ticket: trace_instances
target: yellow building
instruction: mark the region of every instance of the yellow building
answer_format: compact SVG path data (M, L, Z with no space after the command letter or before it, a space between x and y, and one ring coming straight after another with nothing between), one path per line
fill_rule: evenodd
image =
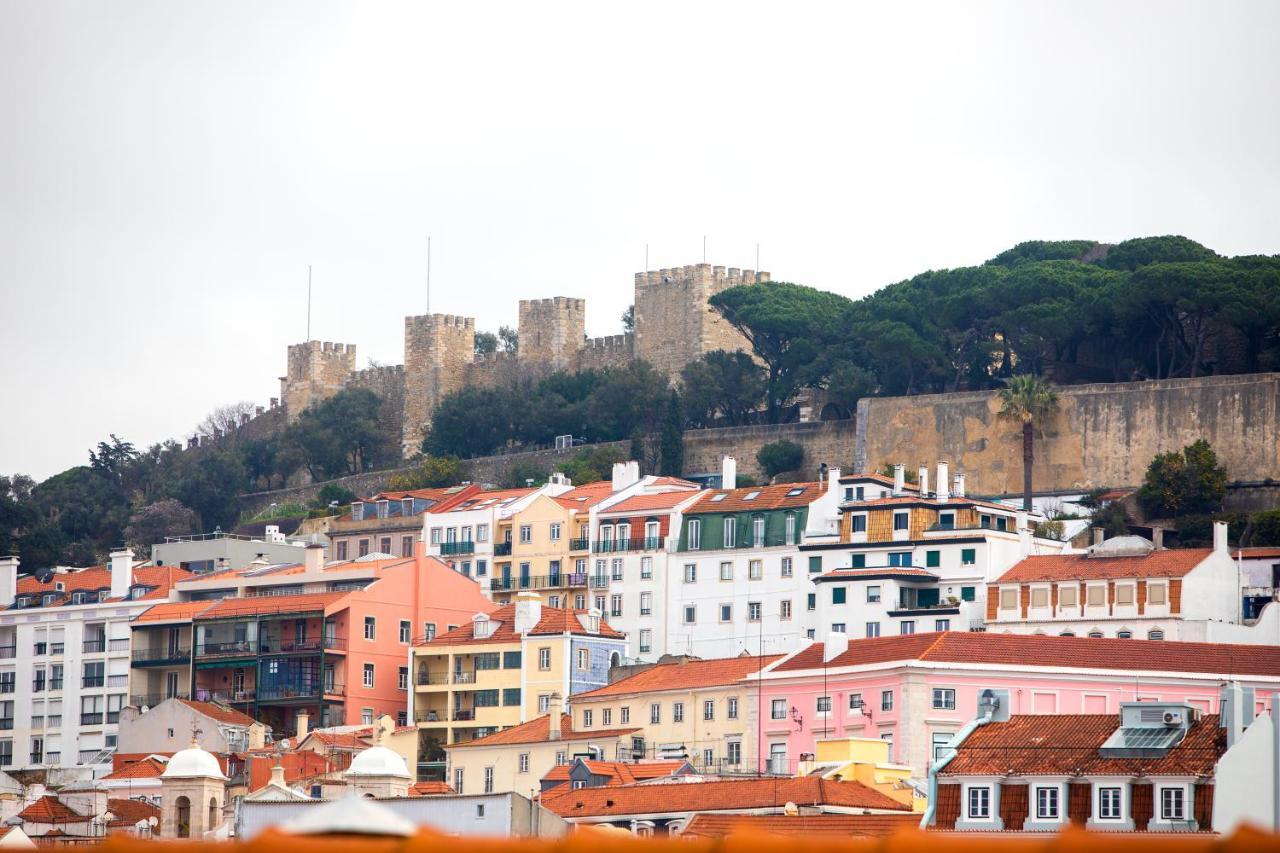
M540 494L526 506L497 522L494 556L494 570L490 585L494 603L509 604L520 591L537 592L544 605L554 608L587 609L591 604L588 576L590 553L590 510L613 492L611 481L600 481L575 488L558 495Z
M817 774L824 778L858 782L880 792L905 805L911 805L914 812L923 812L928 799L918 794L910 783L912 771L909 766L892 763L890 757L891 744L884 739L850 737L816 741L813 761L800 763L798 775L805 776Z
M413 716L420 735L419 761L443 766L440 746L468 741L530 720L562 706L565 697L606 685L610 665L625 652L625 636L608 625L595 611L545 608L535 592L519 593L517 602L486 614L476 614L471 622L412 649L411 669L414 674Z
M757 702L755 689L743 680L779 658L774 656L681 661L653 666L603 687L570 698L575 730L584 731L634 725L641 729L644 741L643 758L687 758L699 773L756 773Z

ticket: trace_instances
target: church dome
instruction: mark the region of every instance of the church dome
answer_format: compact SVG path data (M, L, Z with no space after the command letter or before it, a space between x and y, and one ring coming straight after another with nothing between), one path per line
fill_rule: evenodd
M412 779L404 758L393 750L380 745L374 745L356 755L345 775L367 777L392 777Z
M226 779L216 758L209 752L194 744L192 746L174 754L161 775L161 779L198 778Z
M1112 557L1145 556L1155 550L1154 543L1146 538L1134 535L1125 535L1110 538L1088 548L1089 556L1107 558Z

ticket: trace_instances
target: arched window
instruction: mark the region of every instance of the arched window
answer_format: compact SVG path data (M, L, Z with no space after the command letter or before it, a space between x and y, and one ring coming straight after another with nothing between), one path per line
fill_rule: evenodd
M1072 637L1076 636L1074 632L1068 631L1062 631L1059 636L1066 637Z
M621 657L619 653L615 651L611 654L610 659L610 668L621 666Z
M1165 639L1164 631L1159 629L1152 629L1148 631L1147 638L1150 640L1160 641Z
M1117 638L1122 639L1131 639L1133 635L1131 630L1126 629L1122 629L1117 632Z
M176 834L178 838L189 838L191 830L190 822L191 814L191 805L189 799L184 796L180 796L175 801L175 820Z
M1095 628L1088 633L1088 637L1094 639L1099 639L1104 637L1103 632Z
M211 830L220 825L221 821L220 809L216 797L211 797L209 802L208 811L208 823L206 828Z

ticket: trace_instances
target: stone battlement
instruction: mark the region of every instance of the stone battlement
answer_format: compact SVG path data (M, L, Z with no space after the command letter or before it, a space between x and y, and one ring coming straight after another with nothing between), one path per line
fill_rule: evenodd
M448 327L468 329L474 330L475 324L474 318L457 315L435 313L427 315L413 315L405 318L406 325L413 323L417 325L431 325L441 327Z
M584 341L584 349L590 349L619 348L628 348L632 346L633 336L630 334L624 334L595 338L591 338Z
M555 309L559 308L576 311L585 311L585 299L559 296L547 298L528 300L519 300L520 309Z
M490 366L505 363L513 363L517 361L519 355L515 352L497 351L489 353L474 353L474 363L477 365L483 365Z
M635 285L639 287L676 283L701 283L712 284L719 288L770 281L770 272L719 266L703 263L679 267L639 272L635 273Z

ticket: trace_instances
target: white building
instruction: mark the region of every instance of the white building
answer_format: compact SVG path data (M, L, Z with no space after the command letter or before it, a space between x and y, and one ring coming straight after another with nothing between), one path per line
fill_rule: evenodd
M987 603L988 631L1238 643L1280 644L1280 606L1269 603L1249 625L1243 617L1243 591L1249 583L1227 545L1227 523L1214 522L1214 547L1164 550L1140 536L1116 537L1090 547L1088 553L1027 557L992 583Z
M191 575L176 566L134 568L132 550L112 552L110 566L79 569L56 568L45 582L30 576L19 579L17 557L0 558L0 652L0 768L51 770L51 780L82 778L109 765L116 746L120 710L127 704L130 666L130 620L166 596L174 583Z

